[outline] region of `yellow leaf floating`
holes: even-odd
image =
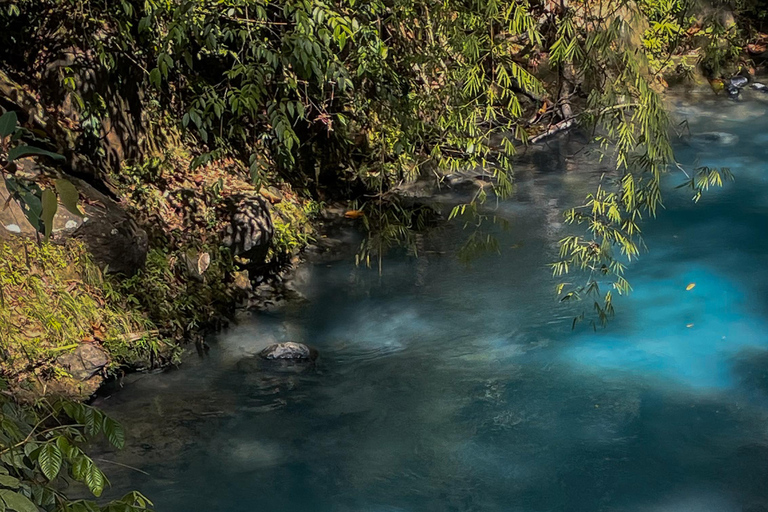
[[[686,286],[686,291],[689,291],[693,289],[696,285],[695,283],[691,283]]]
[[[691,328],[695,325],[692,323],[690,323],[686,325],[687,328]]]

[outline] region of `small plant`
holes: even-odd
[[[297,253],[314,240],[314,229],[311,222],[319,213],[322,208],[322,204],[315,201],[307,201],[297,204],[293,202],[283,201],[273,206],[273,213],[274,233],[272,246],[269,253],[272,258]]]

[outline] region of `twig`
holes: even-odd
[[[141,473],[147,476],[151,476],[150,474],[142,470],[132,466],[109,460],[101,458],[98,458],[97,461],[105,463],[111,464],[133,470],[137,472]]]

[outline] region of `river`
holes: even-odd
[[[99,456],[118,493],[134,487],[147,494],[161,512],[220,511],[237,512],[622,511],[768,512],[768,126],[768,96],[750,91],[744,102],[733,102],[708,93],[674,102],[677,118],[688,120],[693,139],[678,143],[678,159],[688,164],[730,167],[737,180],[693,203],[688,190],[674,189],[685,177],[674,172],[665,179],[665,209],[643,225],[648,250],[627,272],[634,293],[616,301],[617,316],[604,328],[593,329],[587,322],[570,329],[579,305],[557,303],[549,263],[557,257],[557,240],[570,229],[562,224],[562,209],[581,202],[605,166],[564,138],[521,162],[514,198],[488,207],[510,226],[496,230],[502,254],[486,254],[465,265],[453,253],[466,233],[459,224],[446,226],[424,238],[419,259],[393,254],[383,261],[383,271],[358,267],[347,257],[302,268],[294,285],[307,299],[272,312],[251,315],[209,340],[212,349],[205,358],[187,357],[180,370],[131,378],[122,390],[98,402],[129,431],[127,449]],[[256,354],[271,342],[304,341],[320,350],[317,365],[308,371],[264,370]],[[723,132],[736,137],[706,136],[705,132]]]

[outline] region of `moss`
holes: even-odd
[[[61,355],[74,350],[82,343],[96,343],[106,351],[110,361],[106,371],[113,371],[124,363],[137,359],[150,357],[158,352],[160,345],[155,326],[144,313],[136,307],[124,307],[111,283],[103,277],[99,269],[91,260],[82,244],[71,240],[62,245],[45,244],[38,245],[27,239],[0,242],[0,357],[3,363],[0,374],[11,383],[22,387],[41,384],[54,388],[67,386],[71,378],[57,360]]]

